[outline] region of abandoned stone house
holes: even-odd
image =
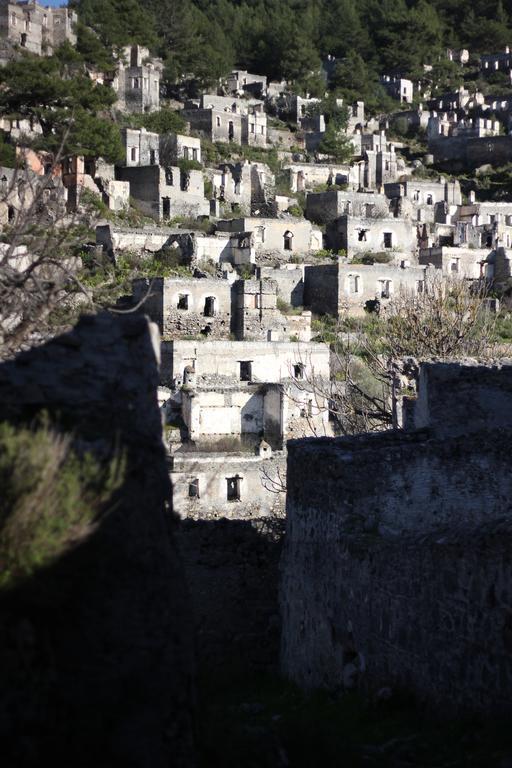
[[[160,165],[166,167],[175,166],[182,160],[186,161],[190,160],[201,163],[201,140],[190,136],[172,133],[166,134],[159,134],[142,129],[126,129],[122,129],[122,138],[125,151],[125,167],[135,167],[153,165]]]
[[[67,40],[72,46],[76,45],[76,36],[75,29],[78,19],[75,11],[66,7],[57,8],[45,6],[31,0],[0,0],[0,38],[38,55],[52,55],[53,51]]]
[[[464,65],[468,64],[470,57],[470,51],[467,49],[453,49],[449,48],[446,52],[446,56],[449,61],[453,61]]]
[[[218,221],[218,230],[226,232],[243,232],[252,233],[256,256],[273,253],[277,255],[289,257],[293,254],[305,254],[322,248],[322,233],[314,229],[310,221],[289,216],[285,218],[247,218]]]
[[[293,339],[308,342],[311,337],[311,312],[285,315],[277,307],[277,284],[269,278],[245,280],[210,279],[206,278],[196,279],[192,278],[170,278],[138,279],[133,282],[133,305],[142,305],[143,310],[158,326],[164,338],[196,338],[253,340],[286,341]]]
[[[233,70],[225,79],[225,87],[228,93],[238,96],[248,93],[257,98],[265,98],[267,91],[267,76],[252,74],[245,70]]]
[[[512,373],[511,365],[485,366],[440,363],[421,366],[418,395],[407,430],[344,438],[297,441],[288,444],[287,527],[281,570],[280,594],[282,619],[281,672],[306,690],[323,686],[335,691],[355,689],[371,695],[384,688],[407,691],[439,713],[441,705],[448,716],[473,713],[509,715],[512,696],[512,670],[509,645],[511,567],[510,562],[510,511],[502,502],[512,493],[509,470]]]
[[[493,119],[484,117],[464,118],[459,119],[456,112],[444,112],[440,113],[432,113],[428,121],[427,128],[427,137],[430,145],[435,142],[449,137],[472,138],[481,138],[499,136],[501,130],[500,121]]]
[[[408,217],[417,222],[433,224],[437,222],[445,224],[449,222],[449,217],[455,213],[462,202],[462,195],[459,180],[447,181],[440,178],[438,181],[430,180],[412,180],[396,183],[388,183],[383,186],[386,197],[390,200],[390,207],[395,215]]]
[[[364,134],[362,140],[361,160],[355,162],[351,170],[349,182],[358,189],[380,189],[386,183],[395,181],[404,170],[404,161],[397,157],[394,144],[390,142],[381,142],[377,148],[370,148],[364,144]]]
[[[138,208],[146,215],[158,221],[165,221],[180,216],[196,218],[202,216],[208,216],[210,212],[210,206],[204,195],[204,181],[202,171],[195,170],[185,171],[177,167],[170,167],[164,168],[158,165],[147,165],[149,166],[121,167],[116,167],[116,177],[121,181],[130,182],[130,193]]]
[[[0,166],[0,227],[15,224],[19,217],[24,215],[35,206],[32,214],[40,226],[47,217],[48,222],[62,219],[65,214],[68,194],[61,177],[57,176],[50,178],[37,174],[27,169],[21,176],[17,170]]]
[[[439,96],[428,100],[428,106],[431,111],[436,112],[452,112],[463,113],[467,110],[473,109],[483,104],[485,99],[484,94],[480,92],[470,91],[461,85],[456,91],[446,92]]]
[[[193,129],[212,141],[217,142],[232,142],[240,145],[259,146],[265,148],[267,144],[267,116],[264,110],[264,104],[256,100],[248,101],[217,96],[205,95],[201,99],[199,105],[188,103],[183,111],[183,115]]]
[[[349,183],[350,173],[350,166],[346,165],[306,163],[295,162],[284,165],[283,169],[288,175],[288,182],[290,190],[295,193],[311,190],[320,185],[343,185]]]
[[[173,133],[160,135],[160,152],[161,164],[165,166],[175,164],[182,160],[202,163],[201,144],[200,139],[192,136]]]
[[[318,434],[323,436],[330,433],[326,397],[315,392],[303,381],[301,386],[290,380],[280,383],[231,382],[213,389],[207,384],[194,384],[194,374],[189,370],[187,384],[176,394],[175,409],[179,402],[185,436],[179,435],[184,443],[191,442],[198,448],[217,443],[224,438],[232,438],[237,446],[255,449],[260,447],[262,439],[273,450],[282,450],[286,440],[292,436],[303,437]]]
[[[101,248],[113,262],[120,255],[126,252],[139,253],[141,257],[158,252],[163,248],[171,246],[174,238],[179,238],[179,247],[187,237],[191,236],[190,255],[193,251],[192,235],[186,231],[156,226],[135,228],[117,225],[108,222],[98,224],[96,228],[96,245]],[[188,250],[185,255],[189,255]]]
[[[430,265],[439,270],[447,277],[453,277],[476,280],[483,278],[492,278],[494,273],[494,263],[489,249],[440,246],[441,247],[424,248],[419,250],[419,265]]]
[[[153,165],[160,165],[160,136],[158,133],[150,132],[143,128],[137,129],[124,128],[121,132],[123,144],[125,151],[124,167],[139,167]]]
[[[266,212],[274,207],[275,176],[266,164],[245,161],[240,163],[230,164],[223,164],[217,169],[209,169],[207,173],[212,183],[213,197],[221,203],[229,204],[233,211],[239,214],[251,215],[251,213],[259,213]]]
[[[328,224],[335,221],[343,215],[351,215],[363,217],[375,216],[383,218],[391,215],[389,199],[385,195],[373,191],[333,190],[328,190],[324,192],[308,192],[306,196],[306,217],[312,221],[324,224]]]
[[[159,59],[152,58],[148,49],[134,44],[123,49],[120,56],[116,73],[110,84],[117,95],[116,108],[123,112],[134,113],[145,113],[158,111],[160,107],[160,85],[163,68],[163,62]]]
[[[480,60],[480,67],[484,74],[496,71],[500,71],[508,73],[512,72],[512,54],[509,46],[506,46],[504,50],[498,53],[481,55]]]
[[[408,199],[417,206],[434,206],[440,202],[445,202],[451,205],[458,206],[462,204],[462,195],[460,186],[460,182],[456,179],[452,181],[444,179],[440,177],[437,181],[416,179],[395,183],[389,183],[384,185],[384,191],[386,196],[390,199],[394,199],[403,197]]]
[[[355,264],[339,262],[335,264],[306,265],[304,280],[304,305],[319,314],[327,313],[337,318],[347,312],[352,315],[360,315],[369,309],[383,308],[400,290],[410,291],[415,294],[422,291],[426,274],[426,266],[393,266],[386,264]],[[374,305],[377,299],[379,305]]]
[[[389,75],[383,75],[380,79],[380,81],[389,95],[393,98],[398,100],[402,103],[412,103],[414,95],[414,86],[412,81],[399,76]]]
[[[172,228],[163,226],[146,226],[139,228],[131,228],[107,223],[96,226],[96,242],[113,261],[122,252],[139,253],[142,258],[164,249],[175,250],[182,263],[192,267],[201,267],[208,263],[216,265],[221,269],[230,265],[249,266],[255,263],[256,258],[251,233],[217,233],[213,235],[206,235],[203,231],[188,230],[181,227]]]
[[[510,248],[512,244],[512,203],[504,202],[477,202],[472,195],[468,204],[459,207],[452,217],[454,232],[453,244],[471,247],[488,249],[500,247]]]
[[[115,167],[99,159],[97,160],[80,156],[68,157],[62,164],[61,169],[62,181],[67,191],[67,212],[75,212],[81,204],[84,191],[91,195],[100,198],[110,210],[115,211],[125,210],[129,206],[130,186],[128,182],[115,179]]]
[[[272,449],[282,449],[285,440],[291,435],[330,434],[327,397],[311,386],[311,376],[315,375],[317,382],[327,383],[329,379],[329,350],[324,345],[279,343],[208,341],[202,342],[172,341],[163,344],[163,356],[170,361],[167,371],[171,385],[170,396],[166,408],[167,418],[175,421],[178,413],[182,422],[182,430],[178,442],[193,442],[198,449],[207,444],[215,444],[222,438],[229,437],[244,442],[252,451],[263,438]]]
[[[256,279],[237,281],[233,287],[233,308],[235,323],[235,331],[238,339],[243,340],[294,341],[309,342],[311,338],[311,313],[307,311],[299,314],[281,312],[278,306],[278,283],[268,276],[263,276]]]
[[[137,279],[133,281],[133,300],[135,305],[144,300],[143,309],[159,327],[160,331],[164,337],[182,338],[193,337],[229,338],[232,331],[232,287],[229,281],[221,279],[209,279],[179,278],[171,278]]]
[[[509,162],[512,152],[512,135],[497,135],[480,137],[476,136],[459,135],[440,138],[430,143],[429,150],[433,156],[434,162],[442,168],[455,172],[476,168],[482,165],[490,165],[494,167],[498,167]]]
[[[286,470],[286,457],[283,451],[272,451],[264,440],[261,455],[246,451],[220,450],[216,453],[198,450],[175,451],[170,458],[170,475],[172,487],[172,507],[174,512],[182,518],[208,520],[220,519],[281,518],[284,514],[285,494],[274,489],[270,481],[266,479],[267,473],[272,479],[278,468],[283,478]]]
[[[403,218],[372,216],[361,217],[344,214],[326,228],[326,244],[328,248],[337,251],[343,250],[349,259],[369,253],[388,253],[391,260],[400,261],[404,258],[410,259],[417,251],[417,231],[410,219]]]
[[[263,383],[280,383],[284,380],[298,378],[302,381],[307,381],[312,374],[329,379],[329,350],[325,345],[315,343],[303,344],[280,341],[270,344],[266,341],[203,341],[177,340],[162,343],[162,382],[179,388],[183,385],[186,368],[193,368],[196,383],[201,385],[210,383],[213,388],[224,383],[236,381]]]
[[[269,278],[277,285],[277,296],[292,307],[302,307],[304,304],[304,265],[288,264],[281,264],[272,267],[264,266],[258,266],[256,269],[256,277],[259,279]]]

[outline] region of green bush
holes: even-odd
[[[277,308],[282,314],[289,315],[298,315],[302,314],[303,310],[303,306],[294,307],[289,303],[281,297],[278,296],[276,304]]]
[[[389,264],[392,260],[392,254],[385,252],[368,252],[363,254],[352,259],[352,263],[357,264],[373,265],[374,264]]]
[[[108,464],[100,465],[89,453],[79,456],[72,450],[70,437],[57,434],[45,423],[37,429],[16,428],[6,423],[0,423],[0,484],[2,491],[0,498],[0,587],[6,588],[29,576],[39,569],[49,565],[58,558],[79,538],[85,534],[122,483],[125,467],[124,459],[115,456]]]
[[[183,173],[187,173],[193,170],[202,170],[203,168],[202,164],[198,160],[185,159],[183,158],[178,161],[178,167]]]

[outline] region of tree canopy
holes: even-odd
[[[166,61],[166,73],[171,82],[192,74],[201,84],[212,82],[235,64],[270,77],[306,80],[328,54],[359,64],[353,76],[367,84],[375,84],[378,75],[398,67],[406,74],[416,73],[426,64],[434,64],[442,58],[446,47],[469,48],[472,53],[493,52],[508,44],[512,36],[512,0],[365,0],[71,0],[70,4],[79,10],[81,21],[96,31],[102,44],[117,47],[132,43],[145,44]],[[82,41],[83,49],[98,47],[86,34]]]
[[[123,157],[119,129],[105,114],[115,101],[115,93],[110,87],[96,84],[85,73],[79,56],[64,47],[57,56],[42,58],[28,55],[0,69],[0,114],[11,119],[26,119],[41,126],[42,135],[34,141],[34,147],[60,154],[63,158],[70,155],[101,156],[112,163]]]

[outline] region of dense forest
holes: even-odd
[[[94,61],[108,56],[113,48],[132,42],[147,45],[165,60],[168,83],[192,76],[203,82],[214,79],[236,65],[278,79],[293,80],[314,92],[316,84],[310,73],[318,69],[321,59],[330,54],[346,60],[343,75],[355,78],[354,86],[360,87],[360,81],[372,81],[380,73],[398,68],[411,75],[420,71],[424,63],[435,64],[446,47],[466,47],[475,53],[498,51],[512,40],[512,0],[242,0],[73,0],[69,1],[81,14],[80,47],[85,56]],[[100,41],[86,29],[86,25],[95,30]]]

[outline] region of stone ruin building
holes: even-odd
[[[160,85],[163,68],[163,62],[159,59],[152,58],[148,49],[137,45],[124,47],[118,60],[118,67],[113,79],[109,83],[117,95],[116,108],[123,112],[134,113],[145,113],[158,111],[160,107]]]
[[[73,10],[66,7],[54,7],[46,6],[32,0],[0,0],[0,47],[4,50],[6,46],[17,46],[37,55],[43,55],[50,56],[63,42],[68,41],[72,46],[76,45],[76,37],[75,28],[78,20],[77,13]]]

